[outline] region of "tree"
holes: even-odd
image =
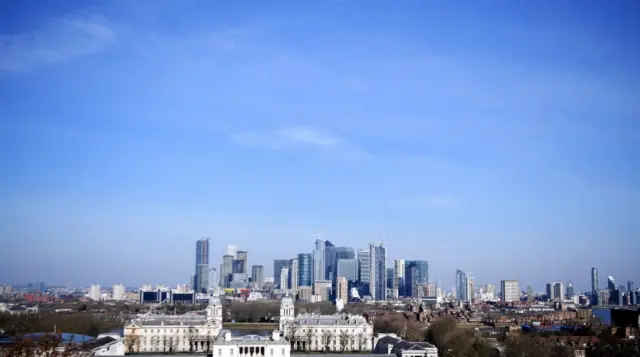
[[[310,327],[306,329],[308,330],[307,331],[306,335],[307,339],[307,347],[308,351],[311,351],[312,349],[312,345],[314,333],[314,329]]]
[[[189,344],[189,352],[192,353],[194,352],[194,345],[196,341],[197,337],[195,333],[195,329],[192,325],[188,328],[188,332],[187,336]]]
[[[332,339],[333,335],[331,331],[328,329],[322,333],[322,350],[325,351],[330,351],[330,343]]]
[[[350,340],[348,332],[346,330],[342,330],[339,335],[339,340],[340,348],[341,352],[344,352],[346,349],[349,343],[349,339]]]
[[[42,336],[42,339],[37,342],[26,339],[17,339],[9,348],[0,349],[0,356],[5,357],[30,357],[34,355],[48,357],[66,357],[81,356],[83,352],[79,349],[77,344],[72,343],[65,343],[60,335],[56,334]]]

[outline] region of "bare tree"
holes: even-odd
[[[345,352],[346,349],[349,343],[350,338],[348,333],[346,330],[342,330],[339,335],[339,340],[341,352]]]
[[[368,341],[368,340],[365,334],[364,333],[360,333],[358,337],[359,337],[359,351],[365,350],[365,351],[367,350],[366,345]]]
[[[192,326],[191,325],[188,329],[188,334],[187,336],[189,344],[189,352],[192,353],[194,352],[194,345],[196,341],[197,337],[195,333],[195,328]]]
[[[314,329],[308,327],[306,336],[307,338],[307,347],[308,351],[311,351],[312,349],[312,345],[314,333]]]
[[[332,334],[331,330],[327,329],[322,333],[323,351],[330,351],[331,349],[330,345],[333,337],[333,332]]]

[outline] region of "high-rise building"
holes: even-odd
[[[278,260],[274,260],[274,284],[280,289],[287,289],[287,283],[283,286],[281,286],[282,280],[281,273],[283,268],[289,268],[289,260],[287,259],[276,259]],[[288,276],[285,276],[284,281],[288,282]],[[288,274],[288,269],[287,272]]]
[[[534,297],[534,291],[531,285],[527,285],[526,290],[527,297],[527,301],[533,301]]]
[[[344,277],[352,286],[357,280],[357,259],[339,259],[337,262],[337,277]]]
[[[225,254],[222,258],[222,263],[220,269],[220,283],[221,287],[225,288],[229,288],[231,284],[233,274],[234,256],[229,254]]]
[[[232,262],[232,274],[244,274],[246,270],[245,267],[245,261],[243,260],[233,259]]]
[[[337,284],[336,299],[340,299],[345,303],[349,302],[348,295],[348,291],[349,291],[347,279],[344,277],[338,277],[337,280]]]
[[[324,277],[326,280],[330,280],[335,283],[335,276],[334,276],[336,265],[336,247],[330,241],[326,240],[324,250],[324,264],[325,268]]]
[[[194,281],[194,290],[197,292],[206,292],[209,285],[209,238],[204,238],[197,241],[196,244],[196,261]]]
[[[312,255],[308,253],[299,253],[298,256],[298,286],[304,286],[311,287],[313,286],[312,279],[312,270],[313,262]]]
[[[562,301],[564,298],[564,284],[561,282],[554,282],[553,288],[554,292],[554,299],[558,301]]]
[[[405,296],[405,289],[404,285],[405,285],[404,279],[405,275],[405,260],[394,260],[394,288],[398,290],[400,295]]]
[[[551,301],[555,300],[555,294],[554,283],[552,282],[546,284],[546,293],[547,301]]]
[[[388,267],[386,270],[386,285],[387,289],[393,289],[394,281],[394,268],[392,267]]]
[[[572,283],[573,282],[568,282],[566,288],[566,297],[570,299],[574,297],[575,295],[574,287]]]
[[[386,281],[387,283],[386,274],[387,273],[386,266],[386,248],[381,244],[370,244],[369,249],[370,263],[371,261],[369,283],[371,296],[373,300],[386,300]]]
[[[244,250],[238,250],[236,254],[236,260],[244,262],[242,264],[242,271],[238,271],[238,273],[247,273],[248,265],[248,252]]]
[[[325,280],[325,267],[326,269],[325,260],[325,241],[321,239],[317,239],[315,243],[315,248],[313,252],[313,267],[312,271],[313,275],[313,281]]]
[[[461,270],[456,270],[456,285],[457,299],[460,301],[470,301],[471,295],[469,281],[467,273]]]
[[[598,296],[599,286],[598,269],[594,267],[591,270],[591,283],[592,287],[591,294],[592,295],[591,302],[592,305],[596,305],[598,304],[598,300],[599,294]]]
[[[631,293],[632,292],[634,291],[634,282],[632,281],[628,281],[627,284],[627,291]]]
[[[89,298],[92,300],[96,301],[100,301],[101,299],[101,288],[99,284],[92,284],[89,290]]]
[[[264,267],[261,265],[256,265],[252,266],[252,281],[253,285],[256,289],[260,289],[263,287],[264,283]]]
[[[298,288],[299,284],[298,277],[299,279],[299,261],[296,257],[296,259],[292,259],[290,262],[289,281],[289,287],[290,289],[294,294],[297,293]]]
[[[126,287],[122,284],[114,284],[112,288],[112,296],[113,300],[120,301],[124,300],[125,288]]]
[[[280,289],[284,291],[288,291],[289,289],[288,282],[289,272],[289,268],[285,266],[281,268],[280,273],[280,281],[279,285]]]
[[[611,291],[616,290],[617,288],[616,282],[615,280],[612,276],[608,276],[607,283],[607,289]]]
[[[361,296],[365,296],[370,294],[370,288],[369,284],[370,282],[371,268],[371,264],[369,252],[369,249],[361,249],[363,250],[358,250],[357,255],[358,277],[358,283],[359,291]]]
[[[421,294],[418,293],[419,288],[417,287],[427,284],[429,280],[428,277],[428,262],[423,260],[404,260],[405,274],[405,278],[404,280],[405,290],[402,295],[409,297],[417,297]]]
[[[512,302],[520,300],[520,295],[519,282],[516,280],[501,280],[501,293],[503,302]]]

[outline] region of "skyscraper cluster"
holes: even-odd
[[[310,253],[299,253],[294,259],[276,259],[273,266],[275,287],[283,292],[298,295],[299,299],[309,299],[308,288],[312,291],[311,298],[316,300],[331,299],[352,299],[349,293],[354,289],[358,292],[357,296],[374,300],[384,300],[388,297],[404,296],[409,297],[422,297],[431,294],[435,295],[435,288],[429,289],[428,262],[423,260],[397,260],[391,265],[387,266],[387,248],[382,244],[371,244],[367,247],[362,249],[334,245],[330,240],[316,239],[313,249]]]

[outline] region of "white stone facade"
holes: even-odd
[[[361,351],[371,351],[373,340],[373,326],[362,316],[342,314],[327,315],[305,314],[294,316],[294,304],[290,298],[286,297],[281,301],[280,318],[280,330],[286,339],[291,342],[294,351],[325,351],[338,352]]]
[[[206,316],[194,313],[182,315],[157,315],[151,314],[143,315],[126,324],[124,330],[124,339],[126,353],[148,353],[157,352],[166,353],[189,352],[194,353],[211,352],[216,339],[222,328],[222,305],[218,297],[211,297],[206,312]]]
[[[213,357],[290,357],[291,347],[290,343],[281,337],[279,331],[274,331],[271,336],[266,336],[248,335],[237,337],[232,337],[230,331],[223,331],[215,341],[212,352]]]

